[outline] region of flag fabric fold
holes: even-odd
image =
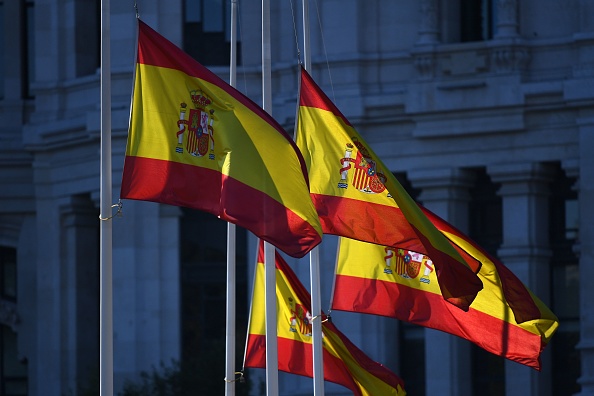
[[[139,19],[138,50],[131,115],[120,198],[142,200],[181,206],[205,211],[245,228],[293,257],[302,257],[320,242],[322,233],[317,213],[309,195],[307,174],[303,157],[291,138],[275,120],[259,106],[211,72]]]
[[[312,355],[310,295],[294,273],[277,251],[276,254],[277,333],[278,339],[278,370],[304,376],[313,377],[313,359]],[[330,321],[324,321],[322,325],[323,343],[323,363],[324,379],[344,386],[352,391],[354,395],[363,396],[388,395],[406,395],[403,381],[386,367],[372,360],[351,342]],[[264,260],[263,245],[261,242],[256,267],[246,351],[244,359],[244,367],[259,368],[266,368],[265,316],[264,305]]]
[[[466,311],[482,286],[476,274],[480,267],[480,262],[458,250],[437,230],[393,175],[333,103],[302,67],[301,74],[299,106],[296,130],[296,143],[301,150],[308,168],[311,196],[320,218],[323,232],[377,244],[411,250],[428,255],[434,261],[442,295],[449,302]]]
[[[445,231],[447,223],[439,218],[438,228],[482,261],[482,265],[478,275],[484,286],[466,313],[447,303],[441,298],[433,263],[427,256],[407,250],[381,246],[340,237],[340,248],[338,256],[332,309],[386,316],[449,333],[467,339],[487,351],[538,370],[541,368],[540,355],[558,327],[558,319],[541,300],[532,294],[515,275],[500,262],[471,243],[469,239],[452,227]],[[434,221],[437,216],[428,212]],[[511,307],[515,303],[516,313]]]
[[[486,265],[479,273],[479,277],[484,282],[483,278],[488,278],[491,284],[500,282],[503,295],[507,303],[513,312],[516,323],[522,323],[528,321],[555,317],[552,313],[539,299],[534,297],[528,288],[517,278],[515,274],[496,258],[488,253],[469,237],[449,223],[432,212],[423,206],[419,205],[421,209],[428,218],[443,235],[455,244],[456,248]],[[496,276],[494,279],[489,278],[490,275]],[[499,281],[495,280],[498,276]]]

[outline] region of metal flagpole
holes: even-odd
[[[323,361],[322,328],[321,294],[320,289],[319,249],[316,246],[310,253],[310,280],[311,294],[312,324],[312,343],[313,365],[314,396],[324,396],[324,376]]]
[[[235,396],[235,348],[236,326],[236,225],[228,222],[227,229],[227,284],[226,307],[226,362],[225,385],[225,396]],[[230,32],[231,36],[230,65],[230,86],[236,87],[236,22],[237,0],[231,0],[231,27]]]
[[[101,0],[101,64],[100,77],[101,83],[100,87],[101,105],[101,160],[100,183],[100,313],[100,396],[113,396],[113,315],[112,292],[112,230],[111,213],[112,191],[111,142],[111,78],[110,55],[110,7],[109,0]]]
[[[277,396],[279,391],[278,386],[278,351],[277,328],[276,297],[276,283],[275,250],[274,246],[267,242],[264,243],[265,261],[265,316],[266,338],[266,372],[267,396]],[[263,109],[270,114],[272,113],[271,86],[271,56],[270,33],[270,0],[262,0],[262,91]]]
[[[314,396],[324,396],[324,390],[323,348],[322,339],[322,321],[319,260],[319,248],[315,247],[310,253],[310,279],[312,319],[312,344],[313,366]],[[303,18],[302,16],[304,41],[303,45],[304,67],[309,73],[311,68],[310,45],[309,12],[309,0],[302,0],[302,6]]]
[[[226,307],[226,362],[225,385],[225,396],[235,396],[235,338],[236,334],[235,330],[236,324],[236,257],[236,225],[228,222],[227,231],[227,284]]]

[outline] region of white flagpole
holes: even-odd
[[[235,358],[236,316],[236,225],[228,222],[227,233],[227,284],[226,307],[226,362],[225,385],[225,396],[235,396]],[[236,87],[236,22],[237,0],[231,0],[231,14],[230,39],[231,43],[230,56],[230,86]]]
[[[278,384],[278,351],[277,328],[276,299],[276,280],[275,257],[275,247],[266,241],[264,244],[265,258],[265,304],[266,350],[266,372],[267,396],[277,396],[279,391]],[[263,109],[270,114],[272,113],[271,86],[271,56],[270,33],[270,0],[262,0],[262,91]]]
[[[310,253],[310,276],[311,298],[311,306],[313,319],[312,322],[312,343],[313,365],[314,396],[324,396],[324,376],[323,361],[322,328],[321,294],[320,289],[319,249],[316,246]]]
[[[112,230],[111,213],[112,191],[111,142],[111,78],[110,55],[110,7],[109,0],[101,0],[101,65],[100,76],[101,84],[100,88],[101,104],[101,161],[100,184],[100,308],[100,396],[113,396],[113,319],[112,288]]]
[[[312,326],[312,343],[314,394],[316,396],[324,396],[324,376],[323,361],[322,326],[321,296],[320,285],[319,250],[316,246],[310,253],[310,274],[311,306],[313,319]],[[311,68],[310,45],[309,12],[309,0],[302,0],[303,22],[304,48],[303,52],[305,69],[310,72]]]

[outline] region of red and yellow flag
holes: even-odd
[[[431,257],[435,265],[442,294],[446,300],[466,310],[483,285],[475,274],[479,269],[481,263],[457,250],[435,227],[427,218],[393,175],[348,121],[315,83],[306,71],[302,68],[296,141],[303,154],[308,168],[311,196],[320,217],[323,232],[377,244],[402,248],[422,253]]]
[[[122,181],[121,198],[151,201],[203,210],[245,228],[293,257],[302,257],[320,242],[322,233],[317,214],[309,195],[306,168],[301,154],[291,138],[274,119],[258,106],[141,21],[139,21],[138,52],[130,126]]]
[[[278,338],[278,370],[304,376],[313,377],[312,334],[310,295],[292,270],[280,255],[276,253],[277,334]],[[403,381],[391,371],[382,365],[373,361],[352,343],[328,320],[322,323],[323,345],[323,367],[325,380],[345,386],[358,396],[395,395],[401,396],[406,394]],[[259,252],[253,291],[248,338],[244,363],[244,367],[266,368],[266,353],[264,277],[264,259],[263,246],[261,242]]]
[[[487,351],[536,369],[540,371],[540,354],[558,328],[558,319],[539,299],[530,292],[514,274],[496,259],[490,256],[453,228],[446,229],[443,221],[444,233],[483,263],[478,274],[484,286],[467,312],[463,312],[444,301],[441,297],[433,262],[427,256],[408,250],[382,246],[341,238],[332,309],[380,315],[443,331],[469,340]],[[512,304],[518,309],[515,313]]]

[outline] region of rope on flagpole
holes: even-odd
[[[98,218],[102,221],[107,221],[112,219],[115,217],[119,217],[123,216],[122,211],[123,204],[120,199],[117,204],[115,204],[111,205],[111,208],[117,207],[118,209],[115,214],[112,215],[108,217],[102,217],[101,213]]]
[[[316,11],[318,23],[320,31],[320,36],[326,61],[326,65],[328,70],[329,81],[332,92],[332,97],[334,104],[336,101],[333,84],[331,71],[330,68],[330,64],[328,58],[328,54],[326,46],[326,43],[324,39],[324,35],[322,25],[318,3],[318,0],[313,0],[316,7]]]
[[[241,383],[245,383],[245,379],[243,371],[238,371],[233,374],[238,375],[240,376],[236,378],[231,380],[230,380],[225,377],[224,380],[224,381],[228,383],[232,383],[238,381]]]
[[[312,323],[315,319],[320,318],[324,316],[326,316],[326,318],[324,319],[322,319],[321,323],[324,323],[328,321],[331,321],[331,319],[329,315],[316,315],[311,318],[310,323]]]
[[[296,47],[298,63],[300,65],[302,64],[301,57],[301,53],[299,43],[297,30],[296,23],[295,19],[296,19],[293,6],[293,2],[294,1],[290,0],[291,11],[292,15],[293,27],[296,45]]]
[[[138,19],[140,18],[138,8],[137,1],[135,0],[134,3],[134,7],[137,20]]]

